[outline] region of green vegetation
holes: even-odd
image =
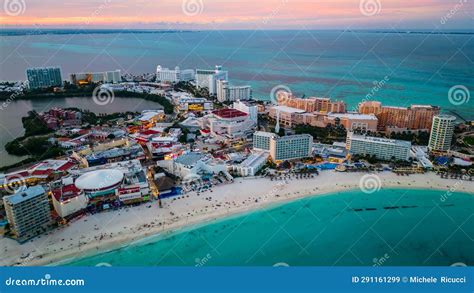
[[[341,141],[345,141],[347,133],[345,129],[342,125],[329,125],[323,128],[306,125],[297,125],[294,129],[296,134],[302,134],[306,133],[312,135],[315,140],[319,140],[321,142],[330,144],[334,142]]]
[[[429,141],[429,136],[430,136],[429,132],[418,132],[418,133],[407,131],[402,131],[404,132],[396,133],[392,133],[390,136],[391,139],[395,139],[409,141],[416,145],[428,145]]]
[[[40,135],[47,134],[52,132],[52,130],[47,127],[43,120],[42,120],[38,117],[38,113],[35,111],[29,111],[27,116],[22,118],[22,123],[25,130],[25,135],[23,136],[24,138],[36,135]]]
[[[63,154],[62,149],[49,142],[49,134],[53,132],[52,130],[48,128],[44,122],[40,119],[35,111],[30,111],[27,116],[22,118],[22,123],[25,130],[25,135],[7,143],[5,146],[5,150],[10,154],[20,156],[31,156],[30,160],[40,160],[55,157]]]
[[[174,85],[174,90],[177,91],[184,91],[189,93],[197,97],[201,98],[205,98],[209,100],[215,100],[215,97],[210,95],[208,89],[206,88],[197,88],[190,83],[188,82],[178,82],[178,83]]]
[[[466,136],[468,137],[464,137],[463,141],[466,146],[474,146],[474,136]]]
[[[28,138],[18,138],[12,141],[7,143],[5,146],[6,151],[10,154],[20,156],[25,156],[29,155],[39,160],[50,158],[62,155],[63,153],[62,149],[52,144],[48,141],[49,137],[32,137]]]

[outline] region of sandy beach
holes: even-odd
[[[292,179],[273,181],[267,178],[237,178],[234,183],[214,187],[209,191],[198,194],[194,192],[162,200],[163,207],[159,208],[156,201],[115,211],[104,212],[87,216],[31,240],[21,245],[15,241],[7,238],[0,238],[0,250],[1,254],[0,265],[4,266],[21,265],[46,265],[79,255],[104,251],[153,235],[208,221],[289,201],[308,196],[317,196],[352,189],[359,189],[362,185],[372,191],[377,188],[413,188],[446,190],[447,192],[440,194],[440,202],[442,196],[450,196],[448,190],[455,192],[474,193],[474,182],[449,179],[443,179],[433,173],[420,175],[400,176],[390,172],[377,173],[373,176],[369,176],[365,173],[340,173],[333,171],[322,171],[320,175],[310,179]]]

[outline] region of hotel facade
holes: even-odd
[[[196,72],[195,79],[196,83],[196,87],[201,88],[207,88],[209,92],[212,96],[217,94],[217,80],[228,80],[228,71],[223,71],[221,66],[216,66],[214,70],[209,70],[197,69]]]
[[[59,67],[45,67],[43,68],[28,68],[26,71],[26,75],[28,83],[29,88],[32,89],[45,88],[55,86],[62,86],[62,82],[61,71]]]
[[[69,76],[70,81],[72,84],[81,85],[93,83],[119,83],[122,81],[121,72],[120,70],[114,70],[116,71],[93,72],[71,73]]]
[[[231,86],[227,80],[217,80],[216,83],[217,99],[221,102],[231,101],[244,100],[248,100],[252,98],[252,91],[251,86],[247,85],[243,86]]]
[[[281,161],[305,158],[310,157],[312,153],[312,148],[313,138],[310,134],[305,134],[286,136],[281,137],[276,134],[267,132],[261,132],[259,131],[254,133],[253,138],[253,142],[254,150],[268,151],[273,161]]]
[[[378,159],[389,161],[394,159],[397,160],[408,161],[410,156],[411,142],[406,141],[365,136],[366,135],[357,135],[351,132],[349,132],[347,136],[346,145],[347,150],[353,155],[369,155],[374,156]]]
[[[182,70],[177,66],[173,69],[165,68],[159,65],[157,66],[156,75],[156,80],[161,82],[176,83],[180,82],[181,81],[190,81],[195,79],[195,71],[192,69],[188,69]]]
[[[359,104],[359,113],[364,114],[374,114],[378,120],[378,131],[397,132],[408,130],[430,130],[434,116],[439,114],[440,109],[438,107],[427,105],[412,105],[409,107],[402,107],[382,106],[381,102],[372,101],[369,101]]]
[[[21,242],[45,232],[49,228],[52,223],[51,212],[48,199],[48,195],[42,186],[38,185],[5,197],[3,199],[7,219],[14,237]]]
[[[456,117],[449,115],[438,115],[433,118],[433,122],[431,130],[428,148],[432,151],[439,151],[444,152],[449,150],[451,145],[454,132],[454,128],[456,119]]]

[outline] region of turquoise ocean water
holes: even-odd
[[[222,266],[226,265],[253,266],[287,265],[292,266],[325,265],[362,265],[366,266],[389,265],[450,265],[456,263],[474,265],[474,194],[457,193],[429,190],[383,189],[371,196],[355,190],[319,197],[312,197],[218,221],[185,229],[164,235],[158,235],[109,252],[70,260],[66,265],[83,266],[107,265],[118,266]]]
[[[218,63],[229,71],[229,78],[235,85],[250,84],[254,90],[254,98],[269,99],[272,87],[286,85],[298,96],[325,96],[346,101],[352,109],[373,90],[375,81],[389,80],[369,98],[380,100],[386,105],[405,106],[412,104],[432,104],[441,106],[446,110],[455,110],[468,119],[474,119],[474,99],[459,106],[451,104],[448,99],[448,90],[455,85],[463,85],[474,93],[474,39],[471,34],[442,34],[346,31],[209,31],[155,34],[112,33],[108,34],[59,34],[4,36],[0,39],[0,80],[25,79],[25,68],[35,66],[61,66],[64,80],[73,72],[95,71],[121,69],[123,73],[155,72],[157,64],[172,68],[178,65],[182,68],[212,68]]]

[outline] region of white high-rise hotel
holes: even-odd
[[[214,70],[207,70],[197,69],[195,78],[196,82],[196,86],[199,88],[206,88],[209,90],[209,94],[213,95],[217,95],[217,80],[223,80],[228,81],[228,71],[222,71],[222,66],[216,66]]]
[[[248,100],[252,98],[252,91],[250,85],[240,86],[231,86],[227,80],[217,80],[216,84],[217,96],[218,101],[223,102],[227,101]]]
[[[253,136],[253,146],[254,150],[267,151],[270,153],[271,158],[275,161],[281,161],[305,158],[312,156],[312,151],[313,137],[308,134],[304,134],[285,136],[281,137],[275,133],[256,131]]]
[[[408,161],[410,156],[411,142],[407,141],[375,137],[371,137],[363,135],[357,135],[352,132],[348,132],[346,144],[347,150],[354,155],[372,155],[379,159],[388,161],[393,160],[399,160]]]
[[[181,70],[177,65],[173,71],[173,69],[165,68],[159,65],[157,67],[156,73],[156,77],[157,81],[163,82],[176,83],[182,81],[189,81],[194,80],[195,76],[195,72],[193,69],[189,69]]]
[[[433,117],[433,120],[430,137],[428,146],[430,151],[448,151],[450,148],[454,132],[454,128],[456,119],[456,117],[449,115],[437,115]]]

